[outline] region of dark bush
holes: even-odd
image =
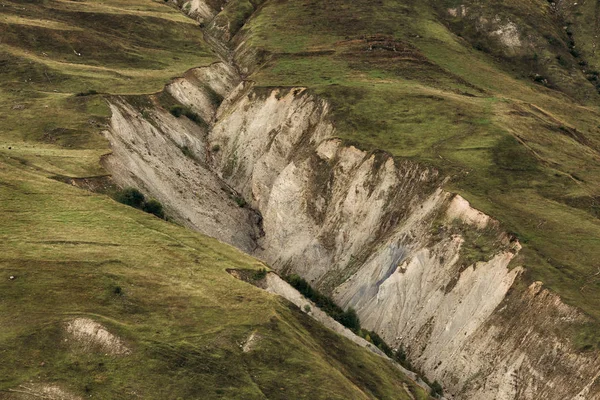
[[[312,288],[308,282],[297,275],[293,274],[284,278],[287,282],[307,298],[312,301],[321,309],[338,322],[357,333],[360,331],[360,322],[355,310],[351,308],[346,311],[334,303],[332,299],[324,295],[318,291]]]
[[[143,204],[142,209],[144,211],[148,213],[154,214],[156,216],[162,219],[166,218],[165,217],[163,207],[161,203],[154,199],[151,199]]]
[[[242,197],[238,196],[234,196],[234,200],[239,207],[242,208],[246,206],[247,204],[246,200]]]
[[[169,111],[172,115],[178,118],[182,116],[184,112],[184,107],[180,105],[175,105],[171,107]]]
[[[431,389],[431,395],[436,398],[443,396],[443,389],[439,382],[436,380],[430,385]]]
[[[200,116],[196,113],[188,109],[186,109],[184,115],[189,119],[196,123],[202,124],[204,122]]]
[[[376,332],[363,330],[362,329],[361,334],[365,339],[368,334],[370,341],[390,358],[395,358],[395,353]]]
[[[136,208],[141,209],[144,204],[145,200],[144,196],[138,189],[132,188],[126,188],[117,194],[116,199],[119,202],[130,206]]]
[[[265,278],[267,274],[267,270],[265,268],[261,268],[263,269],[258,270],[253,273],[252,278],[253,280],[257,281],[261,280]]]
[[[78,97],[82,97],[94,95],[98,94],[99,93],[95,90],[87,90],[89,91],[77,93],[76,96]]]
[[[349,308],[349,309],[341,314],[338,320],[341,324],[352,330],[356,332],[356,331],[360,330],[360,321],[358,316],[356,312],[353,308]]]
[[[182,116],[186,116],[189,119],[197,123],[201,124],[205,123],[204,122],[200,116],[189,108],[190,107],[185,107],[181,105],[175,105],[170,108],[169,112],[174,116],[178,118]]]
[[[162,219],[166,219],[166,218],[162,204],[158,201],[154,199],[146,200],[144,194],[135,188],[126,188],[120,191],[119,191],[113,196],[115,200],[121,203],[152,214]]]

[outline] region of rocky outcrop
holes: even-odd
[[[241,193],[263,216],[264,237],[259,238],[256,254],[280,271],[298,273],[323,290],[330,292],[341,305],[355,307],[365,327],[376,331],[393,344],[407,346],[418,365],[428,371],[452,371],[455,365],[450,361],[444,367],[443,360],[452,360],[452,354],[469,344],[470,336],[479,330],[502,301],[521,269],[509,269],[508,264],[521,247],[498,230],[494,221],[470,207],[465,200],[439,189],[443,181],[436,171],[410,162],[399,162],[382,152],[366,153],[333,137],[334,130],[326,117],[328,106],[304,90],[249,91],[218,115],[216,123],[209,136],[209,143],[218,145],[222,149],[214,158],[214,164],[221,176]],[[458,221],[462,230],[483,231],[496,236],[498,245],[491,257],[473,265],[460,265],[463,236],[451,228]],[[436,220],[446,230],[435,238],[430,229]],[[465,384],[462,379],[456,386],[457,390]]]
[[[450,363],[456,370],[446,369],[443,375],[444,382],[452,383],[463,379],[464,385],[456,393],[456,398],[491,399],[584,399],[591,400],[600,398],[600,359],[597,354],[574,351],[567,334],[575,327],[587,322],[588,318],[575,309],[562,303],[559,297],[544,288],[541,282],[536,282],[527,287],[520,285],[514,287],[482,327],[470,337],[468,344],[455,354]],[[461,378],[462,373],[466,378]]]
[[[72,340],[73,340],[80,346],[87,351],[98,350],[110,355],[127,355],[132,352],[127,346],[122,339],[108,331],[106,327],[95,321],[88,318],[77,318],[70,321],[66,324],[66,330]]]
[[[180,6],[183,11],[191,17],[202,23],[204,22],[208,22],[215,18],[222,10],[227,1],[225,0],[172,0],[173,4]]]

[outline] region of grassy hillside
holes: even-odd
[[[121,1],[117,0],[76,2],[55,0],[45,1],[15,1],[3,1],[0,19],[0,132],[0,151],[5,152],[10,145],[11,151],[6,154],[42,168],[48,173],[76,176],[91,176],[103,173],[99,168],[98,157],[108,151],[108,144],[99,133],[109,113],[107,105],[97,93],[149,93],[159,91],[169,79],[193,67],[209,64],[217,60],[204,42],[200,31],[195,23],[164,3],[145,0]]]
[[[72,1],[60,0],[7,0],[1,4],[0,25],[0,322],[0,399],[32,399],[56,389],[77,397],[166,399],[219,398],[261,399],[318,398],[412,398],[427,399],[427,395],[384,360],[322,328],[289,304],[227,274],[226,268],[261,269],[264,265],[232,248],[96,194],[65,185],[49,177],[60,175],[87,177],[104,175],[98,159],[110,150],[100,133],[110,113],[99,93],[145,93],[158,91],[168,79],[194,66],[207,65],[215,60],[194,23],[161,1],[139,0]],[[101,324],[129,350],[124,354],[112,354],[100,345],[83,344],[67,331],[70,322],[83,317]],[[243,346],[254,332],[253,348],[245,353]]]
[[[598,322],[600,318],[600,279],[597,275],[600,250],[600,100],[593,78],[597,57],[586,58],[589,52],[575,43],[592,43],[590,24],[575,18],[592,20],[594,15],[566,13],[541,0],[472,2],[468,1],[349,1],[267,1],[241,33],[249,42],[271,56],[251,78],[265,86],[306,86],[332,101],[339,136],[367,149],[382,148],[399,157],[406,157],[435,166],[453,178],[447,188],[460,193],[480,209],[502,221],[504,228],[516,234],[526,248],[517,262],[527,266],[530,280],[541,280],[568,303],[579,307]],[[599,336],[575,334],[580,349],[600,345]]]
[[[148,399],[207,398],[409,398],[402,387],[405,382],[421,398],[427,397],[388,363],[317,325],[314,321],[276,297],[230,276],[226,268],[257,269],[265,266],[234,249],[100,196],[41,177],[38,173],[4,158],[0,164],[0,204],[3,221],[0,231],[0,352],[4,361],[0,366],[0,398],[4,391],[34,384],[57,385],[72,393],[103,398],[143,398]],[[65,323],[77,317],[92,318],[119,336],[131,350],[130,355],[107,355],[104,351],[84,349],[65,332]],[[251,352],[243,353],[241,346],[253,332],[259,337]]]

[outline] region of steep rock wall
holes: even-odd
[[[109,102],[112,114],[110,129],[104,133],[111,143],[112,154],[104,158],[103,165],[113,175],[113,179],[122,187],[135,187],[157,199],[164,205],[169,216],[179,223],[233,245],[247,252],[252,252],[256,246],[255,241],[260,234],[260,216],[251,209],[240,207],[241,199],[237,193],[213,173],[207,164],[210,150],[206,140],[207,124],[197,124],[185,117],[177,118],[159,105],[156,96],[149,96],[140,103],[139,99],[123,97],[112,98]],[[182,103],[188,105],[205,120],[212,121],[218,105],[212,100],[215,94],[224,95],[235,82],[234,75],[227,73],[227,68],[220,63],[207,67],[188,72],[185,77],[175,79],[165,90],[178,98]]]
[[[532,295],[531,291],[512,288],[523,268],[508,266],[521,247],[498,228],[497,222],[470,207],[466,200],[441,190],[443,181],[436,171],[407,161],[399,162],[380,152],[368,153],[347,145],[334,137],[334,130],[327,118],[328,105],[303,89],[249,89],[245,87],[238,90],[220,111],[209,135],[210,145],[218,144],[222,150],[213,157],[214,166],[221,177],[238,190],[263,216],[264,236],[258,239],[256,254],[281,271],[298,273],[332,295],[342,305],[355,307],[365,328],[375,330],[391,344],[406,346],[413,361],[431,377],[442,381],[451,392],[464,399],[564,399],[586,390],[591,399],[600,367],[594,356],[574,353],[564,333],[548,336],[547,330],[556,330],[558,323],[549,315],[577,313],[553,297]],[[494,245],[492,254],[483,254],[477,262],[468,263],[462,252],[472,244],[473,235],[486,235]],[[585,318],[580,315],[564,324],[584,323]]]

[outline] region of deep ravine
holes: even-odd
[[[564,333],[576,324],[586,323],[586,317],[567,305],[537,282],[527,285],[518,262],[513,261],[521,249],[519,242],[501,230],[498,222],[471,207],[465,199],[444,190],[445,177],[433,169],[410,161],[396,160],[383,151],[365,152],[336,138],[328,103],[304,88],[260,88],[242,78],[253,69],[254,50],[219,17],[219,10],[200,0],[183,3],[182,8],[204,25],[207,38],[224,61],[190,71],[170,83],[164,90],[206,122],[199,125],[184,117],[176,118],[151,94],[145,102],[124,97],[111,98],[112,121],[106,135],[114,152],[103,161],[118,185],[134,186],[162,202],[173,219],[189,227],[233,245],[261,259],[281,273],[295,272],[331,296],[343,307],[355,307],[365,328],[375,331],[394,347],[404,345],[412,362],[431,378],[440,381],[454,399],[600,399],[600,363],[595,353],[576,353]],[[482,240],[488,243],[484,252],[478,244]]]

